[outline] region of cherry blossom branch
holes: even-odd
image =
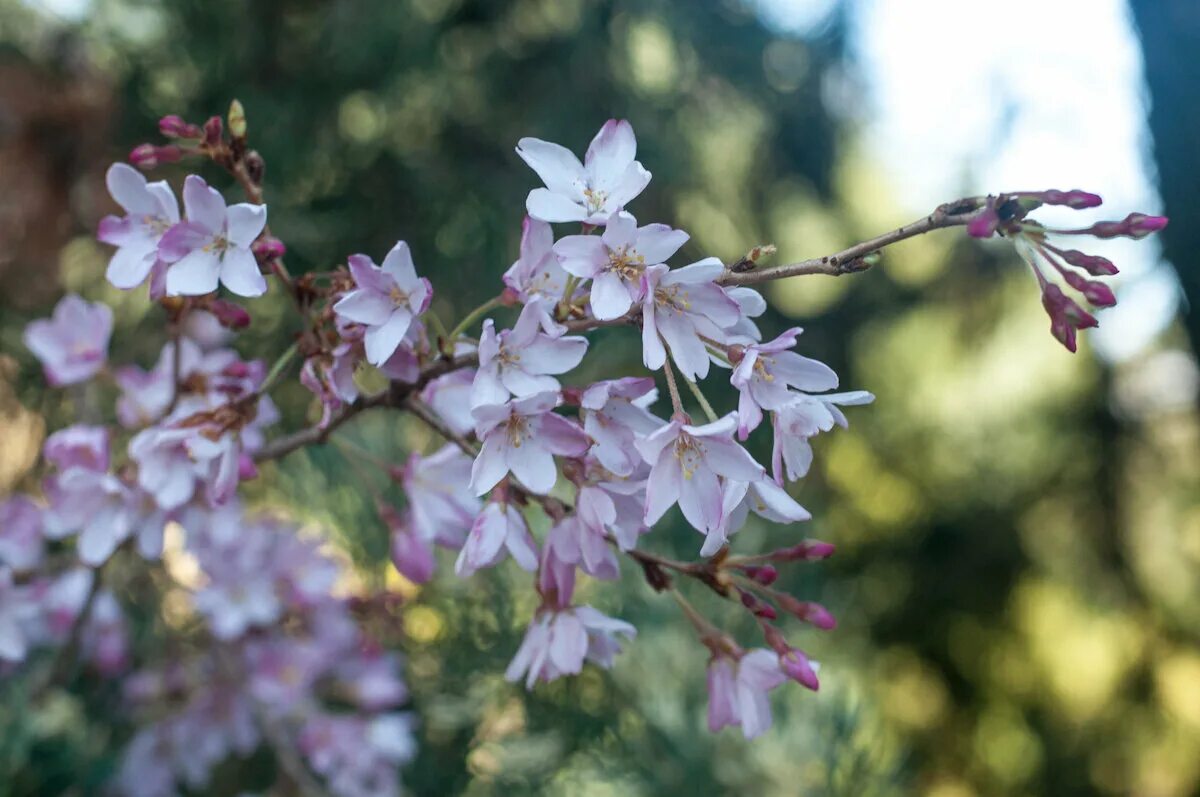
[[[717,280],[718,284],[730,286],[752,285],[799,275],[819,274],[837,276],[865,271],[872,265],[866,258],[886,246],[942,228],[966,225],[976,213],[981,200],[974,198],[965,198],[941,205],[926,217],[855,245],[834,254],[761,270],[736,271],[730,266]]]
[[[674,413],[681,416],[685,415],[683,408],[680,394],[669,356],[664,360],[663,371],[667,385]]]

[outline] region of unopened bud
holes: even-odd
[[[781,595],[776,598],[783,609],[799,619],[812,625],[822,630],[831,630],[836,627],[836,620],[830,612],[819,603],[800,601],[789,595]]]
[[[221,144],[223,127],[221,118],[217,116],[213,116],[207,120],[203,127],[204,137],[203,143],[205,147],[213,148],[217,147]]]
[[[994,235],[1000,223],[1000,218],[995,208],[993,199],[989,197],[987,207],[972,218],[967,225],[967,234],[975,238],[989,238]]]
[[[750,593],[739,588],[737,590],[742,603],[750,611],[757,617],[769,620],[773,620],[777,619],[777,613],[772,606],[760,600]]]
[[[243,160],[247,173],[251,180],[256,185],[261,185],[265,176],[265,170],[266,166],[265,161],[259,152],[255,150],[251,150],[245,154]]]
[[[244,109],[239,100],[233,99],[230,105],[227,117],[229,130],[232,137],[238,139],[245,138],[247,131],[247,124]]]
[[[257,477],[259,473],[258,469],[251,455],[243,453],[239,456],[238,463],[238,476],[239,480],[244,481],[253,479]]]
[[[803,652],[793,648],[786,653],[780,655],[779,661],[782,671],[791,679],[813,691],[818,691],[819,685],[815,663],[811,662]]]
[[[778,572],[775,567],[768,565],[762,566],[746,566],[741,568],[747,577],[764,586],[768,586],[774,583],[778,576]]]
[[[817,540],[810,539],[788,548],[778,550],[768,555],[769,559],[776,561],[820,561],[832,556],[836,547],[832,544]]]
[[[1071,265],[1082,269],[1095,276],[1109,276],[1117,274],[1118,270],[1114,264],[1105,257],[1086,254],[1077,250],[1055,250],[1058,255],[1066,262]]]
[[[1073,288],[1083,294],[1089,303],[1096,307],[1104,308],[1114,306],[1117,302],[1115,295],[1109,287],[1103,283],[1087,279],[1076,273],[1064,270],[1063,275],[1068,284]]]
[[[130,163],[141,170],[148,171],[162,164],[177,162],[182,158],[182,151],[175,145],[157,146],[148,143],[137,146],[130,152],[129,159]]]
[[[1099,195],[1078,189],[1064,191],[1051,189],[1039,192],[1025,192],[1017,195],[1022,198],[1031,198],[1047,205],[1066,206],[1077,210],[1100,206],[1103,200]]]
[[[203,131],[199,126],[187,122],[177,115],[163,116],[159,121],[159,130],[162,135],[169,138],[188,139],[198,139],[203,137]]]
[[[251,317],[246,309],[235,303],[220,299],[214,299],[208,305],[208,309],[223,327],[230,329],[242,329],[248,327],[251,322]]]
[[[243,362],[235,362],[225,367],[222,371],[223,375],[238,379],[247,377],[250,373],[250,364]]]
[[[282,241],[275,237],[267,236],[255,241],[251,246],[251,251],[259,260],[266,261],[283,257],[286,253],[286,247]]]
[[[1168,218],[1164,216],[1151,216],[1140,213],[1131,213],[1124,219],[1118,222],[1099,222],[1080,232],[1104,239],[1119,237],[1125,237],[1140,239],[1167,226]]]

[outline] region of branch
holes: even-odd
[[[863,258],[889,245],[938,229],[967,224],[978,205],[972,200],[964,199],[941,205],[926,217],[831,255],[756,271],[737,272],[728,269],[716,280],[718,284],[729,286],[751,285],[799,275],[820,274],[832,276],[861,272],[871,266]]]

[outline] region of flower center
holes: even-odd
[[[583,193],[587,204],[586,205],[590,213],[595,213],[603,208],[608,197],[607,192],[602,191],[588,187],[584,189]]]
[[[162,217],[147,214],[142,217],[141,222],[152,233],[156,235],[164,234],[171,225],[169,221]]]
[[[645,258],[635,250],[630,249],[629,245],[624,245],[617,249],[610,250],[609,257],[609,270],[614,272],[626,282],[637,282],[645,269]]]
[[[506,429],[509,445],[514,448],[519,448],[526,438],[530,436],[529,422],[525,417],[517,415],[512,415],[507,423]]]
[[[214,253],[218,255],[223,255],[229,249],[230,245],[228,240],[224,233],[215,235],[208,243],[203,246],[203,251]]]
[[[389,296],[394,305],[398,307],[403,306],[407,306],[409,303],[409,295],[398,286],[393,286],[389,292]]]
[[[775,376],[767,370],[767,366],[774,363],[774,359],[765,357],[760,354],[753,365],[754,375],[756,378],[769,383],[774,381]]]
[[[656,306],[662,311],[668,311],[676,313],[682,313],[690,310],[691,305],[689,300],[687,291],[682,290],[680,286],[674,285],[664,288],[656,288],[654,295]]]
[[[689,435],[681,434],[674,443],[674,455],[679,462],[682,474],[685,480],[690,480],[703,462],[704,449],[702,445]]]

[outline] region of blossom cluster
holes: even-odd
[[[233,205],[195,173],[182,180],[182,215],[173,188],[123,163],[110,167],[107,188],[125,215],[103,219],[97,237],[114,248],[105,277],[119,290],[147,286],[172,332],[151,369],[106,362],[114,322],[109,308],[72,295],[26,329],[25,342],[54,386],[106,379],[120,391],[107,426],[74,425],[50,435],[43,451],[48,473],[40,491],[0,504],[0,659],[12,674],[41,647],[55,647],[122,681],[134,706],[170,704],[135,733],[117,780],[128,793],[154,795],[204,787],[213,765],[266,744],[338,795],[395,793],[397,767],[414,753],[399,659],[356,626],[345,600],[332,596],[337,567],[291,523],[246,509],[238,487],[258,475],[258,463],[328,440],[360,412],[378,407],[410,412],[444,438],[437,447],[364,463],[382,469],[403,489],[403,504],[377,503],[397,572],[418,585],[435,579],[439,548],[449,549],[457,578],[510,562],[528,573],[538,604],[505,675],[527,686],[579,673],[588,662],[606,669],[637,634],[635,626],[576,599],[579,579],[616,580],[623,562],[637,566],[655,591],[673,591],[708,658],[709,728],[736,726],[750,739],[771,726],[769,692],[789,680],[817,691],[819,666],[784,634],[782,615],[823,631],[836,625],[826,608],[775,588],[780,568],[830,557],[832,544],[799,538],[792,526],[812,517],[791,494],[813,464],[812,438],[848,423],[842,408],[874,401],[866,390],[842,391],[832,368],[799,352],[799,326],[766,337],[758,325],[767,304],[743,276],[765,247],[733,269],[714,257],[672,266],[690,236],[661,222],[641,225],[628,209],[650,182],[628,121],[609,120],[580,158],[561,145],[524,137],[515,150],[545,184],[528,193],[519,250],[497,295],[449,330],[433,309],[434,288],[401,240],[378,263],[367,254],[350,254],[344,267],[293,279],[283,262],[287,248],[268,229],[260,155],[246,147],[246,117],[236,102],[225,129],[217,116],[202,126],[167,116],[159,129],[177,143],[137,147],[130,160],[144,171],[188,158],[213,161],[234,176],[250,201]],[[167,529],[178,529],[197,577],[181,588],[202,625],[194,655],[138,662],[128,643],[121,605],[101,581],[114,556],[159,561]],[[940,226],[966,225],[971,236],[1011,236],[1024,256],[1043,256],[1094,305],[1112,304],[1112,293],[1062,264],[1099,274],[1116,272],[1107,261],[1052,247],[1028,213],[1039,204],[1094,205],[1084,192],[1043,192],[965,200],[937,215]],[[218,293],[253,299],[273,283],[292,297],[302,330],[274,363],[243,359],[228,343],[251,321],[250,309]],[[580,384],[570,378],[589,353],[588,331],[618,325],[640,331],[642,371]],[[752,615],[761,638],[749,646],[696,610],[675,585],[692,579]],[[311,427],[271,435],[281,418],[270,397],[299,356],[299,382],[312,393],[320,419]],[[699,536],[696,561],[679,563],[651,552],[646,536],[675,507]],[[1034,265],[1056,336],[1073,350],[1075,330],[1091,319]],[[780,547],[766,554],[734,554],[733,543],[752,515],[779,526]],[[1064,234],[1139,235],[1166,222],[1132,218]],[[703,392],[706,380],[728,381],[737,406],[719,414]],[[771,439],[771,461],[759,463],[745,444],[753,434]],[[383,392],[366,393],[361,375],[372,369],[389,381]],[[783,265],[754,275],[754,282],[805,272]],[[539,540],[535,512],[549,520]]]

